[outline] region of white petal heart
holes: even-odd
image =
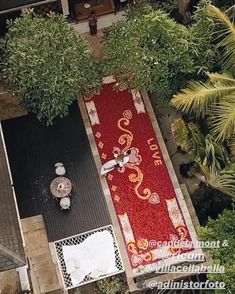
[[[151,204],[155,204],[160,203],[160,198],[158,194],[156,193],[152,193],[149,199],[149,201]]]

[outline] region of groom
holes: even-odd
[[[130,150],[129,150],[125,152],[120,154],[114,154],[114,158],[116,159],[113,159],[107,162],[102,166],[101,171],[101,175],[104,176],[110,171],[117,167],[118,169],[123,167],[129,160],[129,156],[131,152]]]
[[[132,151],[128,150],[127,151],[118,155],[116,154],[114,154],[116,165],[116,167],[123,167],[124,164],[128,162],[129,158],[129,156],[131,152]]]

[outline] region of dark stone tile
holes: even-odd
[[[9,120],[2,122],[7,149],[21,218],[42,214],[46,227],[49,241],[54,241],[110,224],[111,222],[94,160],[92,154],[80,112],[76,103],[70,107],[69,116],[63,119],[58,119],[52,127],[47,127],[40,124],[33,115],[29,115],[22,117]],[[54,165],[57,162],[62,162],[66,168],[67,176],[71,181],[73,186],[71,202],[71,209],[68,211],[62,211],[52,196],[50,190],[50,184],[55,176]]]

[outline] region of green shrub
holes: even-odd
[[[210,218],[206,226],[200,228],[199,232],[199,236],[201,240],[206,241],[220,241],[220,245],[219,248],[211,248],[207,250],[213,261],[216,266],[218,264],[224,267],[225,273],[212,273],[208,274],[209,280],[216,281],[224,282],[228,288],[232,291],[235,289],[235,274],[234,276],[235,269],[235,265],[234,261],[235,255],[235,210],[225,210],[219,217],[218,219],[214,220]],[[229,293],[234,293],[233,291]]]
[[[36,114],[37,118],[47,124],[52,124],[55,117],[63,117],[68,114],[68,108],[76,99],[76,94],[82,95],[91,93],[101,86],[101,79],[99,75],[99,68],[97,64],[90,55],[87,44],[83,38],[77,33],[73,29],[62,16],[51,13],[45,18],[34,15],[33,10],[28,10],[20,17],[13,22],[9,22],[9,30],[1,47],[3,54],[1,72],[4,85],[8,91],[21,97],[21,100],[28,110]]]
[[[97,281],[96,284],[97,284],[97,288],[102,292],[100,293],[109,294],[116,294],[118,293],[123,294],[125,293],[124,284],[122,280],[117,276],[112,276],[114,277],[111,277]]]

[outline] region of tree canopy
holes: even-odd
[[[83,95],[89,94],[100,87],[100,80],[98,66],[89,53],[87,45],[83,38],[77,33],[73,29],[62,16],[50,13],[46,19],[35,15],[32,10],[27,10],[22,16],[14,21],[8,22],[9,30],[2,45],[3,57],[3,62],[1,70],[3,82],[7,90],[20,96],[23,103],[28,110],[36,114],[38,119],[48,124],[52,124],[55,117],[62,117],[68,114],[68,108],[76,98],[76,94]]]
[[[217,142],[214,137],[209,134],[205,136],[201,133],[197,125],[191,122],[187,124],[181,119],[176,119],[172,125],[172,132],[178,146],[180,146],[182,150],[190,154],[192,158],[198,165],[204,176],[203,180],[214,188],[232,197],[235,202],[235,164],[228,154],[225,147]]]
[[[208,274],[208,278],[213,281],[220,281],[225,283],[227,287],[231,289],[235,289],[235,275],[234,277],[235,267],[234,259],[235,253],[235,229],[234,225],[235,221],[235,210],[225,210],[219,217],[218,219],[214,220],[210,218],[206,226],[199,229],[199,239],[206,241],[220,241],[220,248],[212,248],[208,249],[208,251],[213,260],[214,263],[222,265],[225,269],[225,273],[221,274],[221,273]],[[226,241],[227,243],[223,242]]]
[[[173,96],[171,103],[176,108],[181,110],[186,113],[191,113],[198,117],[203,117],[207,116],[212,134],[219,140],[224,140],[229,138],[235,134],[235,113],[234,109],[235,85],[235,26],[233,22],[231,22],[227,15],[219,9],[209,4],[208,9],[208,14],[215,22],[215,40],[217,44],[216,46],[220,55],[223,71],[222,73],[207,73],[208,79],[206,82],[202,82],[194,81],[190,82],[189,87],[185,89],[181,90],[181,92]]]
[[[234,176],[235,164],[235,113],[234,109],[235,85],[235,27],[226,14],[216,7],[208,5],[208,14],[215,23],[215,32],[214,36],[221,61],[222,68],[224,72],[218,73],[211,73],[207,72],[208,80],[199,82],[195,81],[190,82],[188,88],[181,90],[178,94],[173,96],[171,103],[173,106],[187,114],[191,114],[197,118],[203,118],[210,130],[210,135],[206,135],[204,139],[212,138],[212,144],[210,148],[214,153],[206,154],[205,159],[194,155],[201,154],[204,138],[198,128],[196,134],[196,139],[200,138],[199,144],[192,144],[193,151],[187,148],[187,152],[191,153],[194,159],[199,165],[206,178],[207,182],[215,188],[231,196],[235,199],[235,180]],[[176,121],[175,124],[177,131],[179,145],[188,147],[188,142],[192,143],[191,137],[192,133],[191,123],[187,126]],[[224,157],[227,152],[228,142],[232,156],[226,156],[227,160],[223,160],[223,166],[216,164],[208,165],[209,156],[215,162],[219,158],[217,153],[218,149]],[[185,130],[185,135],[182,136],[182,130]],[[180,130],[180,125],[184,128]],[[205,133],[205,129],[201,130]]]
[[[214,24],[208,19],[201,21],[205,7],[205,0],[202,5],[198,7],[197,26],[196,24],[189,28],[177,23],[164,11],[147,6],[141,6],[130,11],[126,20],[114,24],[107,30],[104,42],[107,52],[107,57],[104,63],[105,72],[108,74],[113,74],[119,82],[124,83],[129,87],[141,90],[145,89],[151,92],[155,91],[159,91],[161,95],[168,98],[180,88],[190,76],[197,74],[200,69],[204,68],[208,69],[212,66],[214,53],[213,46],[210,42],[210,35],[208,32]]]
[[[224,209],[232,209],[233,205],[231,198],[220,191],[212,188],[212,187],[202,182],[201,181],[198,188],[195,192],[190,195],[196,212],[198,218],[201,225],[206,225],[209,217],[214,218],[212,219],[217,219],[220,213],[221,214],[222,213]]]

